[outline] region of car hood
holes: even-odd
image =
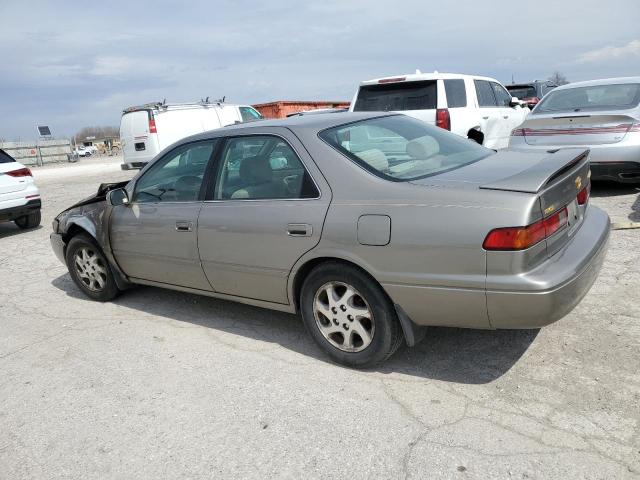
[[[107,192],[114,189],[121,188],[127,185],[130,181],[121,181],[123,182],[105,183],[100,184],[98,189],[96,193],[70,206],[60,213],[63,213],[75,208],[94,203],[100,202],[105,200]]]
[[[472,164],[435,176],[413,181],[413,184],[428,186],[445,186],[477,188],[535,193],[542,189],[547,182],[570,164],[576,161],[588,151],[583,148],[572,148],[545,152],[525,152],[502,150]]]

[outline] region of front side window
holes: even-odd
[[[502,86],[495,82],[491,82],[491,86],[494,92],[498,106],[503,107],[509,107],[511,101],[512,95],[509,94]]]
[[[622,84],[598,85],[572,88],[551,91],[536,107],[535,113],[571,111],[577,112],[582,111],[629,109],[639,106],[640,101],[640,84],[634,83]]]
[[[444,81],[444,83],[447,100],[447,104],[448,108],[466,107],[467,103],[465,85],[464,80],[460,79],[449,79]]]
[[[136,183],[133,196],[133,201],[138,203],[161,202],[192,202],[198,200],[205,170],[212,155],[216,140],[201,142],[180,146],[168,153],[149,168]]]
[[[250,122],[263,119],[262,115],[257,111],[251,107],[239,107],[240,114],[243,122]]]
[[[491,85],[488,81],[478,80],[474,80],[478,101],[479,107],[496,107],[497,104],[493,89]]]
[[[229,138],[221,155],[221,165],[218,175],[214,198],[219,200],[286,199],[317,198],[319,194],[313,181],[295,152],[289,144],[279,137],[264,135]]]
[[[431,109],[435,109],[437,104],[437,84],[435,80],[419,81],[402,82],[361,86],[354,107],[354,111],[398,111]]]
[[[385,117],[378,117],[331,128],[320,132],[320,138],[356,163],[377,176],[394,181],[408,181],[426,177],[452,170],[477,161],[490,155],[495,152],[459,136],[404,115],[397,115]]]

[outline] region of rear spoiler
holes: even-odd
[[[510,191],[528,193],[537,193],[539,192],[569,171],[575,169],[581,170],[587,164],[590,151],[587,149],[567,148],[558,150],[554,152],[552,151],[539,162],[529,168],[509,177],[502,179],[480,186],[481,189]]]

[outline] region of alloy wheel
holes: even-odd
[[[372,311],[364,297],[354,288],[348,284],[341,282],[329,282],[319,288],[314,297],[313,311],[317,327],[328,342],[340,350],[347,352],[359,352],[365,349],[371,344],[375,331],[375,325]]]
[[[93,248],[87,247],[81,247],[75,252],[74,259],[74,264],[77,275],[83,283],[89,290],[97,292],[103,290],[107,282],[107,270],[103,261]]]

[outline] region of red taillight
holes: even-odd
[[[442,128],[446,130],[451,130],[451,126],[450,117],[448,109],[437,109],[436,114],[436,126]]]
[[[511,135],[512,137],[519,136],[525,136],[525,129],[523,128],[517,128],[513,130],[512,129]]]
[[[566,207],[551,216],[524,227],[510,227],[494,229],[488,234],[483,243],[483,247],[487,250],[522,250],[528,248],[549,237],[561,229],[567,224],[568,214]]]
[[[155,124],[155,119],[151,118],[149,120],[149,133],[157,133],[156,122]]]
[[[29,168],[22,168],[8,172],[4,172],[8,175],[14,177],[23,177],[32,176],[32,173]]]
[[[578,194],[577,197],[577,201],[579,205],[583,205],[586,204],[589,198],[590,192],[590,181],[589,184],[582,189]]]

